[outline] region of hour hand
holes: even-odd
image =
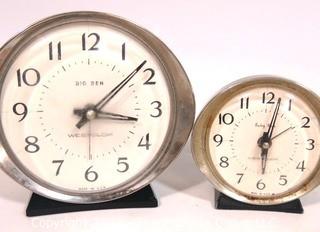
[[[96,118],[99,119],[106,119],[115,120],[132,121],[138,121],[138,118],[124,115],[115,113],[99,111],[97,111],[96,114]]]
[[[101,111],[99,110],[93,110],[94,113],[93,118],[100,119],[120,120],[127,121],[138,121],[138,118],[124,115],[115,113]],[[88,110],[79,109],[75,109],[74,112],[75,115],[81,116]]]

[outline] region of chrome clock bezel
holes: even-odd
[[[147,168],[133,178],[116,187],[106,191],[86,193],[82,192],[77,193],[64,191],[57,189],[38,179],[33,177],[29,171],[24,169],[15,158],[14,154],[7,141],[4,134],[1,120],[0,123],[0,167],[10,176],[19,183],[30,190],[45,197],[65,202],[76,203],[95,203],[117,199],[128,195],[137,191],[147,185],[161,173],[174,159],[179,153],[181,149],[186,142],[192,129],[195,115],[195,103],[191,85],[186,74],[178,60],[166,45],[154,35],[148,31],[128,21],[109,14],[97,12],[72,12],[56,15],[42,20],[28,28],[7,42],[0,50],[0,90],[1,92],[6,73],[15,58],[28,42],[31,41],[42,33],[48,30],[65,24],[79,22],[91,22],[108,25],[128,34],[140,42],[156,56],[169,85],[171,104],[171,112],[169,128],[166,137],[161,146],[154,159]]]
[[[250,87],[261,84],[270,86],[271,87],[277,87],[294,90],[298,93],[300,97],[308,102],[308,105],[312,108],[318,119],[320,126],[320,99],[318,95],[299,84],[287,79],[280,77],[268,75],[259,75],[243,78],[228,85],[217,93],[207,104],[203,109],[197,118],[191,138],[193,158],[201,171],[215,187],[219,191],[234,199],[245,203],[259,205],[274,205],[289,202],[302,196],[309,192],[320,184],[320,160],[309,179],[294,191],[289,191],[284,194],[277,197],[264,198],[251,196],[244,194],[226,182],[212,163],[210,156],[208,138],[212,122],[218,114],[223,105],[229,101],[232,97]]]

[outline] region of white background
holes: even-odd
[[[170,47],[182,63],[192,83],[197,105],[197,114],[204,105],[220,88],[234,80],[250,75],[261,74],[273,74],[290,78],[320,93],[320,2],[307,0],[300,1],[286,0],[251,1],[247,0],[237,1],[225,0],[169,1],[165,0],[157,1],[83,0],[65,1],[61,0],[51,1],[36,0],[22,1],[13,0],[7,1],[1,0],[0,7],[0,44],[4,43],[10,38],[34,22],[57,13],[79,10],[93,10],[107,12],[121,16],[142,26],[153,32]],[[305,210],[303,215],[266,212],[234,211],[219,211],[214,209],[213,204],[214,195],[212,187],[194,165],[188,143],[178,159],[152,184],[161,205],[154,209],[137,209],[107,210],[65,214],[32,218],[28,218],[24,215],[30,192],[15,183],[0,170],[0,221],[1,231],[84,231],[184,231],[260,231],[319,231],[320,188],[302,198]]]

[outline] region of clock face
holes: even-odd
[[[227,94],[214,112],[207,112],[209,120],[204,124],[206,132],[205,145],[208,152],[207,165],[211,167],[222,185],[240,196],[272,203],[272,199],[280,199],[285,196],[291,195],[303,188],[310,180],[318,169],[320,152],[319,145],[320,129],[318,117],[315,107],[299,89],[287,87],[285,83],[272,78],[265,82],[245,84],[241,87],[237,86]]]
[[[29,175],[54,189],[71,192],[92,192],[103,191],[114,188],[140,175],[155,159],[166,138],[172,115],[172,90],[166,74],[159,59],[146,45],[131,34],[110,25],[86,21],[81,21],[58,25],[44,31],[24,45],[8,68],[1,89],[1,123],[4,136],[16,160]]]

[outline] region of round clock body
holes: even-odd
[[[163,171],[176,156],[186,141],[191,130],[194,118],[194,100],[191,86],[183,69],[171,51],[157,38],[149,32],[129,22],[114,16],[95,12],[72,12],[51,17],[33,25],[12,39],[2,47],[0,55],[0,74],[1,78],[0,95],[0,127],[1,151],[0,156],[2,169],[17,181],[36,193],[61,201],[79,203],[91,203],[111,200],[125,196],[142,188]]]
[[[247,203],[261,205],[270,205],[284,203],[295,199],[310,191],[319,184],[320,172],[320,148],[319,144],[320,132],[319,120],[320,116],[320,101],[318,96],[305,88],[291,81],[281,78],[269,76],[259,76],[243,79],[231,84],[224,89],[209,102],[198,118],[195,127],[192,138],[192,144],[194,157],[201,170],[205,174],[218,190],[235,199]]]

